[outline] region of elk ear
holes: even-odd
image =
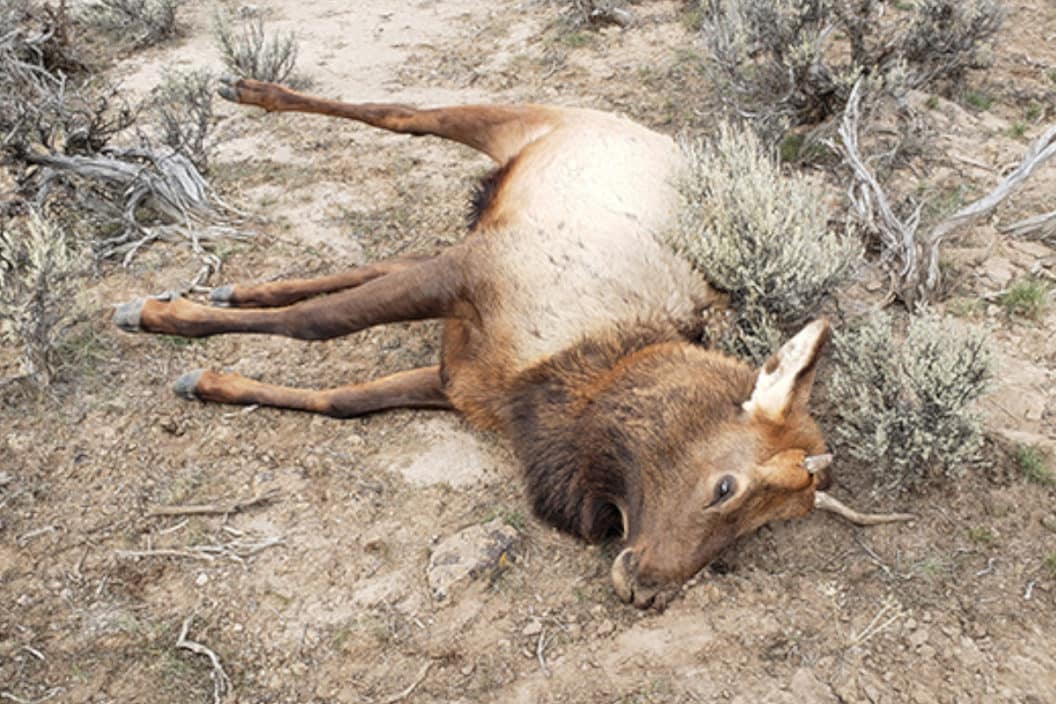
[[[829,336],[829,321],[823,318],[811,322],[770,357],[760,371],[751,397],[742,407],[750,414],[763,417],[774,422],[783,422],[791,410],[807,403],[814,380],[816,363]]]

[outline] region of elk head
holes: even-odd
[[[693,409],[708,419],[706,429],[667,462],[668,467],[643,470],[640,497],[635,507],[621,507],[626,547],[615,560],[610,573],[616,593],[624,600],[640,607],[661,606],[673,589],[695,574],[736,539],[773,520],[804,516],[817,507],[833,510],[839,504],[822,492],[829,484],[828,468],[833,456],[827,454],[821,432],[807,411],[817,361],[830,332],[828,322],[822,318],[808,325],[772,355],[756,375],[739,363],[713,353],[716,365],[726,366],[727,383],[736,386],[737,377],[754,384],[748,399],[713,395],[713,407]],[[905,516],[860,516],[851,512],[850,519],[899,520]]]

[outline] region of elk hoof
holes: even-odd
[[[230,303],[234,295],[234,286],[229,285],[214,288],[210,291],[209,298],[211,303],[218,306],[228,306]]]
[[[240,79],[232,76],[224,76],[219,79],[220,86],[217,91],[221,97],[229,101],[236,102],[240,102],[239,95],[239,85]]]
[[[141,324],[141,316],[142,310],[147,300],[146,298],[140,298],[117,306],[112,320],[115,325],[127,332],[138,332],[143,331]],[[169,290],[159,294],[148,297],[151,299],[164,302],[170,302],[181,298],[181,292],[177,290]]]
[[[145,300],[141,298],[117,306],[113,316],[113,323],[121,329],[127,332],[137,332],[141,331],[140,322],[140,316]]]
[[[203,369],[199,369],[184,374],[175,381],[172,386],[173,392],[178,396],[187,400],[197,400],[197,396],[195,390],[197,384],[204,371]]]

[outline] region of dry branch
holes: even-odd
[[[915,235],[919,224],[920,208],[905,222],[898,218],[879,183],[862,159],[858,144],[858,126],[860,118],[861,93],[863,82],[860,78],[855,84],[846,105],[838,131],[841,141],[844,158],[854,172],[855,180],[849,190],[848,195],[859,219],[864,225],[873,229],[880,238],[882,246],[881,263],[891,274],[893,291],[905,298],[907,293],[912,297],[917,287],[919,262],[921,256],[920,245]]]
[[[145,150],[115,150],[104,154],[88,156],[35,153],[26,156],[28,162],[46,167],[54,172],[74,175],[103,185],[110,190],[120,192],[122,200],[122,229],[120,233],[99,243],[99,257],[121,257],[127,267],[141,247],[158,240],[173,241],[186,240],[203,263],[203,267],[186,289],[200,285],[211,274],[219,270],[220,258],[203,248],[203,243],[223,239],[244,239],[251,236],[226,224],[239,213],[216,195],[189,159],[178,153],[164,156]],[[142,222],[142,212],[154,214],[158,224]]]
[[[423,666],[415,680],[407,687],[402,691],[391,696],[381,702],[381,704],[395,704],[409,697],[425,679],[434,663],[431,660]]]
[[[1031,176],[1038,167],[1056,154],[1056,125],[1050,127],[1030,145],[1026,154],[1018,166],[987,195],[973,203],[961,209],[935,227],[928,235],[925,246],[928,256],[928,267],[925,285],[928,290],[934,290],[938,283],[939,276],[938,257],[939,245],[952,231],[969,223],[974,222],[989,214],[1014,191]],[[1049,214],[1050,219],[1055,214]]]
[[[1050,212],[1025,219],[999,229],[1001,232],[1016,237],[1030,237],[1034,239],[1043,239],[1047,240],[1056,236],[1056,210]]]
[[[213,681],[213,698],[214,704],[219,704],[222,698],[232,690],[231,680],[224,670],[217,654],[205,645],[188,639],[188,631],[194,616],[193,615],[185,619],[175,646],[178,649],[185,649],[208,658],[212,666],[210,676]]]
[[[277,490],[270,490],[250,498],[229,500],[224,502],[194,505],[159,505],[150,508],[147,513],[148,517],[189,515],[232,514],[237,513],[243,510],[273,501],[278,495]]]
[[[218,557],[225,557],[239,563],[243,563],[247,559],[270,547],[284,544],[284,538],[280,536],[271,536],[257,540],[240,538],[225,543],[192,545],[182,549],[172,548],[164,548],[141,550],[115,550],[115,555],[120,558],[166,557],[197,560],[211,562]]]
[[[896,216],[881,186],[865,164],[858,146],[858,125],[860,114],[862,79],[858,79],[845,108],[839,131],[844,158],[854,173],[855,181],[849,190],[849,197],[860,221],[879,235],[883,246],[882,263],[891,272],[893,292],[909,304],[928,298],[939,285],[939,250],[942,243],[953,231],[988,215],[1032,175],[1037,168],[1056,154],[1056,126],[1051,127],[1031,145],[1020,164],[987,195],[963,208],[938,224],[925,237],[918,234],[920,207],[905,222]],[[1056,221],[1055,212],[1017,223],[1009,228],[1019,234],[1034,232]]]

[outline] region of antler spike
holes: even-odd
[[[815,495],[815,508],[835,513],[855,524],[863,526],[868,526],[894,522],[915,520],[915,515],[898,513],[892,514],[865,514],[855,511],[825,492],[817,491]]]

